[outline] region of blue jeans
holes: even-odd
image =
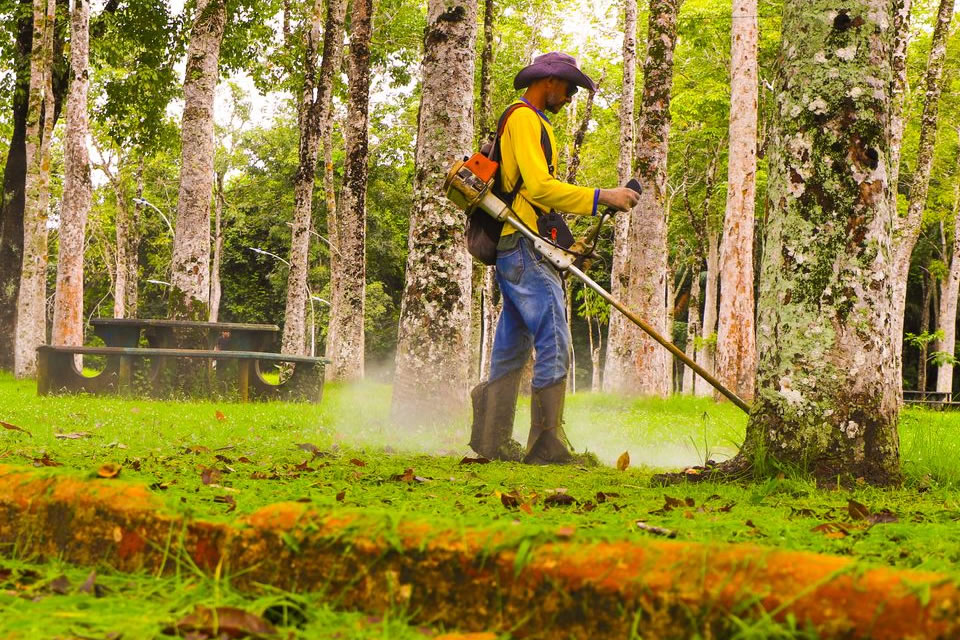
[[[535,352],[532,387],[539,390],[566,378],[569,365],[570,335],[565,316],[565,302],[560,276],[548,261],[533,250],[528,239],[522,238],[515,248],[497,253],[496,276],[504,300],[496,331],[493,346],[490,379],[494,380],[524,366],[533,347]]]

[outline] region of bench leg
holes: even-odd
[[[129,395],[132,391],[132,358],[128,356],[120,356],[119,363],[117,389],[119,395]]]
[[[251,362],[248,360],[240,360],[237,362],[238,368],[238,386],[241,402],[246,403],[249,401],[249,393],[250,371]]]

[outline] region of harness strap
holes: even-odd
[[[509,116],[519,108],[528,108],[537,112],[533,107],[524,102],[520,102],[510,105],[499,118],[494,144],[491,149],[489,158],[501,164],[502,157],[500,145],[501,138]],[[554,174],[555,169],[551,163],[553,153],[549,135],[539,115],[537,113],[541,129],[541,145],[550,175]],[[511,207],[523,184],[523,176],[521,171],[517,181],[509,196],[508,205]],[[543,210],[536,204],[530,202],[537,216],[543,215]],[[502,174],[500,178],[502,183]]]

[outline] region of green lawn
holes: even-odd
[[[397,431],[389,423],[390,388],[382,385],[329,386],[322,405],[281,404],[181,403],[90,396],[36,397],[34,384],[0,376],[0,419],[30,432],[0,429],[0,462],[12,464],[54,464],[89,475],[106,461],[122,465],[121,478],[150,485],[172,508],[202,517],[232,518],[276,501],[308,500],[321,510],[357,510],[392,521],[399,517],[429,520],[441,526],[502,528],[523,537],[551,536],[559,527],[575,528],[574,540],[642,539],[637,520],[675,530],[681,540],[743,542],[853,556],[871,564],[944,571],[960,578],[960,470],[960,414],[905,410],[901,425],[905,479],[904,487],[886,491],[865,486],[825,491],[801,477],[777,477],[739,485],[693,484],[663,488],[649,486],[654,470],[693,464],[733,454],[747,420],[737,408],[703,399],[629,400],[605,395],[577,394],[568,398],[567,421],[571,441],[596,453],[607,466],[590,470],[572,467],[533,467],[513,463],[459,464],[469,452],[467,416],[457,424],[411,433]],[[890,512],[872,527],[850,515],[849,500],[863,504],[873,513]],[[575,498],[574,505],[549,507],[544,499],[559,490]],[[529,411],[522,402],[517,419],[518,440],[525,440]],[[623,451],[629,451],[632,465],[623,473],[612,466]],[[505,508],[502,493],[515,497],[521,508]],[[830,531],[813,530],[823,523],[840,523]],[[81,438],[56,438],[57,434],[79,434]],[[232,497],[236,508],[221,500]]]

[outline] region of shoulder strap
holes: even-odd
[[[511,114],[519,108],[528,108],[536,112],[535,108],[522,101],[510,105],[499,118],[494,141],[490,153],[489,158],[499,163],[502,161],[500,141],[508,119]],[[554,174],[554,167],[551,162],[553,154],[552,146],[546,129],[538,113],[537,118],[541,128],[541,146],[550,174]],[[523,184],[523,177],[521,172],[516,184],[509,194],[509,200],[507,204],[511,206]],[[539,207],[534,206],[535,212],[540,215]]]

